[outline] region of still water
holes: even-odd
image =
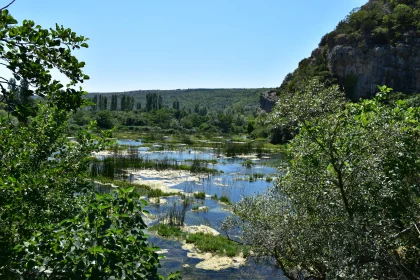
[[[196,199],[188,209],[185,215],[185,224],[189,226],[196,225],[207,225],[220,232],[221,223],[227,216],[232,215],[226,205],[210,198],[210,196],[226,196],[233,202],[237,202],[243,197],[260,193],[273,185],[276,177],[280,175],[277,168],[273,167],[284,161],[284,155],[259,153],[258,157],[251,151],[246,155],[227,156],[220,149],[210,148],[192,148],[182,145],[176,147],[158,143],[149,147],[142,146],[141,140],[136,141],[130,140],[118,140],[118,144],[129,146],[131,150],[135,149],[139,157],[151,160],[165,160],[174,161],[185,164],[190,164],[195,160],[206,161],[208,167],[221,171],[215,175],[200,174],[191,179],[176,183],[169,187],[175,191],[180,191],[186,193],[205,192],[207,196],[204,200]],[[187,251],[182,249],[182,245],[179,241],[163,239],[150,232],[149,241],[160,248],[165,250],[165,258],[161,260],[162,267],[160,272],[166,276],[171,271],[181,271],[183,279],[284,279],[281,270],[271,265],[257,264],[251,259],[244,265],[237,268],[229,268],[217,271],[199,269],[195,267],[201,260],[187,257]],[[145,207],[156,219],[147,219],[146,222],[150,225],[158,222],[159,217],[163,216],[174,203],[180,203],[180,195],[166,198],[166,204],[150,204]],[[158,173],[154,176],[144,176],[140,173],[131,175],[133,180],[140,179],[144,181],[157,181],[161,179]],[[193,205],[200,206],[207,206],[209,210],[205,212],[194,212],[190,210]]]

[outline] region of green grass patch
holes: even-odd
[[[199,199],[205,199],[205,192],[197,192],[199,193],[194,193],[194,198]]]
[[[186,159],[185,162],[192,162],[197,161],[201,163],[213,164],[217,164],[218,163],[216,159],[206,160],[204,160],[200,159],[201,160],[193,159]]]
[[[157,224],[150,227],[149,226],[149,230],[156,232],[160,236],[170,238],[168,237],[174,238],[178,238],[183,236],[184,234],[180,229],[179,227],[175,226],[171,226],[164,224]]]
[[[195,234],[191,234],[187,235],[186,240],[187,243],[191,243],[195,245],[198,249],[204,252],[210,252],[215,253],[219,255],[225,255],[231,257],[239,255],[242,252],[245,257],[248,253],[248,249],[244,246],[228,239],[227,237],[221,235],[215,236],[209,234],[199,233]]]
[[[229,197],[225,196],[221,196],[219,200],[219,201],[230,205],[231,203],[232,205],[232,203]]]

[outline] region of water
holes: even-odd
[[[195,225],[206,225],[220,231],[221,222],[228,216],[232,214],[226,205],[210,198],[209,196],[226,196],[233,202],[237,202],[243,197],[260,193],[273,185],[275,180],[269,180],[280,176],[278,169],[271,167],[284,160],[283,155],[263,154],[259,152],[259,157],[251,155],[243,156],[228,156],[222,153],[220,145],[216,148],[192,148],[182,145],[167,146],[157,143],[150,148],[142,146],[141,140],[137,141],[129,140],[118,140],[118,144],[129,146],[131,150],[135,149],[138,156],[145,159],[159,161],[166,160],[178,162],[184,164],[189,164],[195,160],[206,161],[207,167],[221,171],[215,175],[200,174],[180,181],[174,180],[168,183],[171,189],[185,193],[204,192],[208,195],[204,200],[194,199],[187,207],[185,218],[185,224],[190,226]],[[187,251],[182,249],[182,244],[178,241],[162,239],[151,232],[149,241],[162,249],[168,250],[161,262],[162,266],[161,273],[166,275],[171,271],[182,271],[183,279],[283,279],[281,270],[271,265],[257,265],[250,259],[246,265],[236,268],[230,268],[218,271],[202,270],[194,267],[202,260],[187,257]],[[156,204],[150,204],[144,208],[157,218],[147,219],[146,222],[150,225],[158,222],[159,217],[164,216],[175,203],[180,204],[181,196],[166,197],[167,203],[162,205]],[[146,175],[141,172],[132,175],[133,181],[140,178],[144,181],[156,182],[162,179],[158,173]],[[208,206],[209,212],[194,212],[190,210],[194,206]],[[167,182],[171,180],[166,178]]]

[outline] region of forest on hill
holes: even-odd
[[[110,100],[111,96],[117,96],[119,102],[123,95],[134,98],[136,106],[139,102],[143,108],[146,106],[146,96],[149,94],[159,94],[163,101],[162,107],[172,107],[174,102],[179,102],[180,106],[180,109],[188,110],[192,110],[198,105],[201,107],[206,107],[209,112],[223,112],[224,109],[234,109],[238,110],[240,108],[247,114],[255,112],[259,105],[259,96],[268,89],[236,89],[188,89],[166,90],[142,90],[125,92],[105,93],[89,93],[84,97],[89,98],[94,98],[95,95],[106,97]]]
[[[210,137],[212,133],[216,135],[220,133],[224,134],[247,135],[254,139],[265,139],[271,137],[271,127],[263,125],[264,119],[260,117],[260,98],[267,89],[189,89],[187,90],[153,90],[137,91],[122,93],[102,93],[98,94],[90,93],[85,96],[91,101],[92,105],[74,113],[70,120],[70,128],[74,132],[87,127],[91,120],[96,120],[100,128],[105,129],[115,128],[117,132],[141,132],[154,131],[161,134],[168,134],[172,135],[204,133]]]

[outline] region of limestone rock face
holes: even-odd
[[[408,33],[404,35],[404,43],[400,43],[396,46],[384,45],[373,46],[365,49],[346,45],[337,45],[328,51],[328,59],[330,72],[338,79],[339,84],[345,88],[351,99],[355,100],[372,97],[377,91],[377,85],[385,85],[392,88],[397,92],[399,91],[407,93],[412,92],[420,92],[420,38],[416,38],[414,34]]]
[[[264,92],[260,97],[260,108],[266,112],[271,112],[271,111],[275,104],[278,99],[278,97],[275,90],[271,90]]]

